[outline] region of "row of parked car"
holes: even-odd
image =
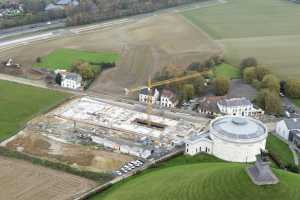
[[[131,171],[136,168],[140,167],[144,165],[144,162],[140,160],[134,160],[136,161],[131,161],[122,166],[123,167],[119,169],[121,170],[116,171],[115,174],[119,176],[123,175]]]

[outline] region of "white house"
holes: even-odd
[[[82,78],[79,74],[73,73],[66,73],[62,74],[62,77],[61,86],[66,88],[75,89],[79,89],[81,86],[82,82]]]
[[[160,101],[160,103],[161,107],[174,108],[178,103],[177,99],[176,101],[176,96],[172,91],[165,89],[164,89],[161,94]]]
[[[156,89],[152,89],[150,90],[149,88],[145,88],[141,90],[140,89],[139,97],[139,101],[143,103],[147,103],[149,100],[151,104],[156,104],[158,102],[159,98],[159,91]],[[151,94],[150,92],[151,90]]]
[[[185,152],[186,154],[193,155],[197,154],[201,152],[205,152],[213,155],[223,160],[234,162],[252,162],[256,160],[256,155],[261,153],[259,152],[265,149],[266,143],[266,139],[268,134],[266,126],[261,122],[255,119],[248,117],[244,117],[232,116],[228,116],[220,117],[213,120],[210,125],[209,131],[204,133],[200,133],[193,136],[185,141],[186,145]]]
[[[209,136],[209,134],[207,133],[203,133],[201,134],[192,136],[192,137],[187,140],[186,139],[186,144],[185,153],[193,156],[201,152],[203,152],[211,154],[213,145],[213,142]]]
[[[276,126],[276,133],[283,138],[287,140],[292,141],[293,137],[293,134],[291,133],[300,132],[300,118],[293,118],[291,119],[285,119],[278,122]]]
[[[250,100],[244,97],[240,98],[224,99],[217,102],[218,107],[221,113],[228,115],[238,116],[242,116],[259,117],[264,114],[264,111],[262,109],[258,108],[258,109],[254,107]]]

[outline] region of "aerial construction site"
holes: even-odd
[[[62,162],[85,169],[104,172],[110,172],[117,169],[127,162],[135,158],[146,160],[156,159],[174,151],[178,147],[184,144],[185,139],[196,133],[204,129],[206,122],[184,119],[177,117],[171,117],[163,115],[149,115],[141,110],[138,106],[103,100],[91,97],[78,97],[63,104],[42,116],[35,118],[27,124],[26,128],[21,131],[17,135],[6,142],[6,146],[38,156],[48,159]]]

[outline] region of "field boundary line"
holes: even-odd
[[[199,3],[190,7],[192,8],[184,8],[173,11],[176,13],[180,13],[193,10],[205,8],[211,7],[224,4],[229,3],[225,0],[216,0],[218,1],[211,3],[213,2],[206,1],[208,2],[197,2]],[[206,5],[202,5],[200,4],[205,4],[203,3],[209,3]]]
[[[223,44],[216,40],[210,35],[198,26],[196,25],[192,22],[184,17],[183,15],[179,14],[179,17],[183,19],[186,23],[190,25],[198,31],[204,35],[210,40],[213,41],[221,50],[223,54],[224,52],[224,46]]]
[[[296,38],[300,37],[300,33],[298,34],[294,34],[280,35],[258,36],[239,37],[235,38],[226,38],[220,39],[216,39],[214,40],[220,42],[233,41],[244,40],[261,39],[270,39],[287,38],[292,37]]]

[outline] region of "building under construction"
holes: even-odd
[[[148,115],[145,113],[132,109],[126,104],[108,103],[96,98],[88,97],[83,97],[71,101],[63,105],[52,112],[48,115],[56,118],[58,120],[63,120],[72,121],[82,135],[88,136],[93,142],[118,151],[124,153],[140,157],[147,158],[159,151],[170,151],[177,145],[183,144],[185,139],[196,132],[198,132],[203,129],[203,124],[192,122],[185,120],[177,120],[155,115]]]

